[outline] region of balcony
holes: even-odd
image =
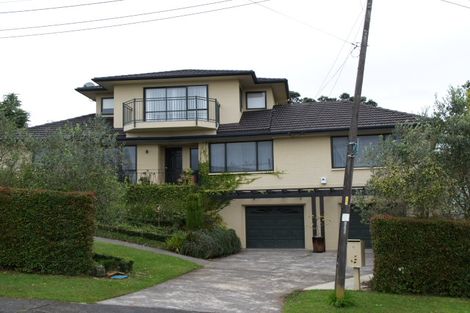
[[[123,103],[123,127],[126,132],[158,129],[167,130],[190,130],[217,129],[220,121],[220,105],[216,99],[197,96],[187,96],[185,97],[174,97],[135,99],[130,100]]]

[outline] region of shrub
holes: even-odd
[[[196,230],[202,228],[204,224],[204,209],[202,195],[197,193],[193,194],[188,200],[186,207],[186,225],[188,229],[192,230]]]
[[[98,224],[97,227],[100,230],[114,232],[136,237],[139,237],[163,242],[167,239],[169,235],[162,230],[157,228],[150,225],[135,226],[129,225],[112,225]]]
[[[231,255],[237,253],[241,250],[241,244],[239,239],[234,230],[219,227],[211,230],[202,230],[190,232],[182,246],[181,253],[182,254],[199,258],[207,259]]]
[[[386,216],[379,216],[372,219],[371,225],[374,254],[374,275],[372,287],[377,291],[397,293],[410,293],[449,296],[470,296],[470,222],[436,219],[403,218]]]
[[[93,238],[95,230],[95,198],[93,194],[79,193],[68,193],[52,191],[46,191],[0,188],[0,267],[28,272],[54,273],[74,275],[88,273],[93,266],[92,252]]]
[[[173,251],[177,253],[180,253],[182,249],[183,245],[187,238],[187,233],[183,231],[177,231],[166,241],[165,245],[168,250]]]
[[[177,228],[185,226],[186,204],[195,186],[188,185],[179,185],[169,184],[157,185],[137,184],[137,185],[128,185],[125,197],[127,206],[127,220],[134,223],[148,223],[160,226],[171,226]]]

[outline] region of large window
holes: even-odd
[[[137,179],[137,150],[136,146],[125,146],[123,150],[122,172],[125,179],[132,183],[136,183]]]
[[[210,145],[210,160],[211,172],[242,172],[265,171],[269,171],[273,170],[273,150],[272,141],[259,141],[257,142],[218,143]]]
[[[191,86],[179,87],[157,88],[145,88],[145,120],[150,121],[179,120],[207,120],[208,118],[208,95],[207,86]]]
[[[370,167],[378,164],[374,164],[372,155],[373,151],[384,137],[385,136],[379,135],[369,135],[365,136],[358,136],[357,152],[354,164],[355,167]],[[332,156],[333,168],[344,168],[346,164],[346,158],[348,141],[348,137],[332,137]]]
[[[266,92],[262,91],[264,92],[246,92],[246,99],[247,109],[265,109],[266,107]]]
[[[101,101],[101,114],[104,115],[113,115],[114,111],[114,98],[102,98]]]

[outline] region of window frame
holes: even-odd
[[[346,166],[335,166],[334,153],[334,138],[349,138],[349,136],[348,135],[344,135],[342,136],[339,135],[335,136],[330,136],[330,151],[331,159],[330,157],[331,163],[331,168],[334,169],[345,169]],[[382,137],[382,141],[385,141],[387,136],[391,134],[389,133],[383,133],[379,134],[366,134],[356,136],[359,137],[364,137],[373,136]],[[353,168],[367,168],[378,167],[374,165],[370,166],[359,166],[355,164]]]
[[[166,114],[167,113],[172,111],[168,111],[168,106],[167,91],[166,89],[173,88],[184,88],[186,89],[185,94],[186,100],[186,113],[188,110],[188,87],[205,87],[206,91],[207,109],[206,107],[207,113],[207,120],[209,117],[209,98],[210,100],[209,93],[209,85],[207,84],[195,84],[193,85],[173,85],[175,86],[169,85],[165,86],[145,87],[143,89],[143,120],[146,121],[147,119],[146,117],[148,112],[147,111],[146,98],[147,90],[150,89],[165,89],[165,110]]]
[[[214,142],[209,144],[209,172],[217,174],[222,173],[239,173],[262,172],[274,172],[274,144],[272,139],[268,140],[245,141],[223,142]],[[256,163],[256,170],[243,172],[244,171],[227,171],[227,144],[235,144],[237,143],[255,143]],[[271,142],[271,151],[272,167],[269,169],[265,169],[259,170],[259,150],[258,146],[259,142]],[[212,171],[212,151],[211,146],[214,144],[223,144],[224,158],[224,171]]]
[[[100,101],[101,104],[100,109],[100,114],[103,116],[112,116],[114,115],[115,105],[114,101],[114,97],[102,97]],[[104,113],[103,110],[103,100],[107,100],[105,99],[113,99],[113,112],[111,113]]]
[[[263,91],[246,91],[245,93],[245,97],[246,109],[249,110],[258,110],[267,109],[267,93],[264,89]],[[254,94],[256,93],[263,93],[264,95],[264,107],[260,108],[250,108],[248,102],[248,98],[249,94]]]
[[[199,172],[199,151],[199,147],[191,147],[189,148],[190,164],[190,168],[193,173],[195,173]],[[198,151],[197,156],[198,154],[198,169],[196,170],[195,171],[192,167],[193,159],[192,151],[195,150],[197,150]]]
[[[136,184],[138,181],[138,146],[136,145],[126,145],[122,148],[124,149],[126,147],[134,147],[135,149],[135,164],[134,169],[124,169],[121,161],[121,169],[125,177],[129,178],[129,177],[128,173],[131,172],[135,174],[135,177],[136,181],[131,183]]]

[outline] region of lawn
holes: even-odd
[[[165,281],[201,267],[194,263],[174,257],[156,254],[127,247],[99,242],[95,242],[95,251],[102,254],[106,254],[134,260],[134,270],[129,279],[123,280],[116,280],[81,276],[75,277],[71,276],[49,275],[19,273],[9,271],[0,273],[0,297],[6,297],[30,299],[39,299],[91,303],[136,291]]]
[[[470,313],[470,301],[464,299],[440,297],[413,296],[405,295],[398,295],[370,292],[348,292],[356,305],[344,308],[336,308],[328,304],[328,296],[334,291],[316,290],[304,292],[295,293],[287,297],[284,309],[284,313],[328,313],[332,312],[359,313],[369,312],[374,313],[394,313],[398,312],[415,313]]]

